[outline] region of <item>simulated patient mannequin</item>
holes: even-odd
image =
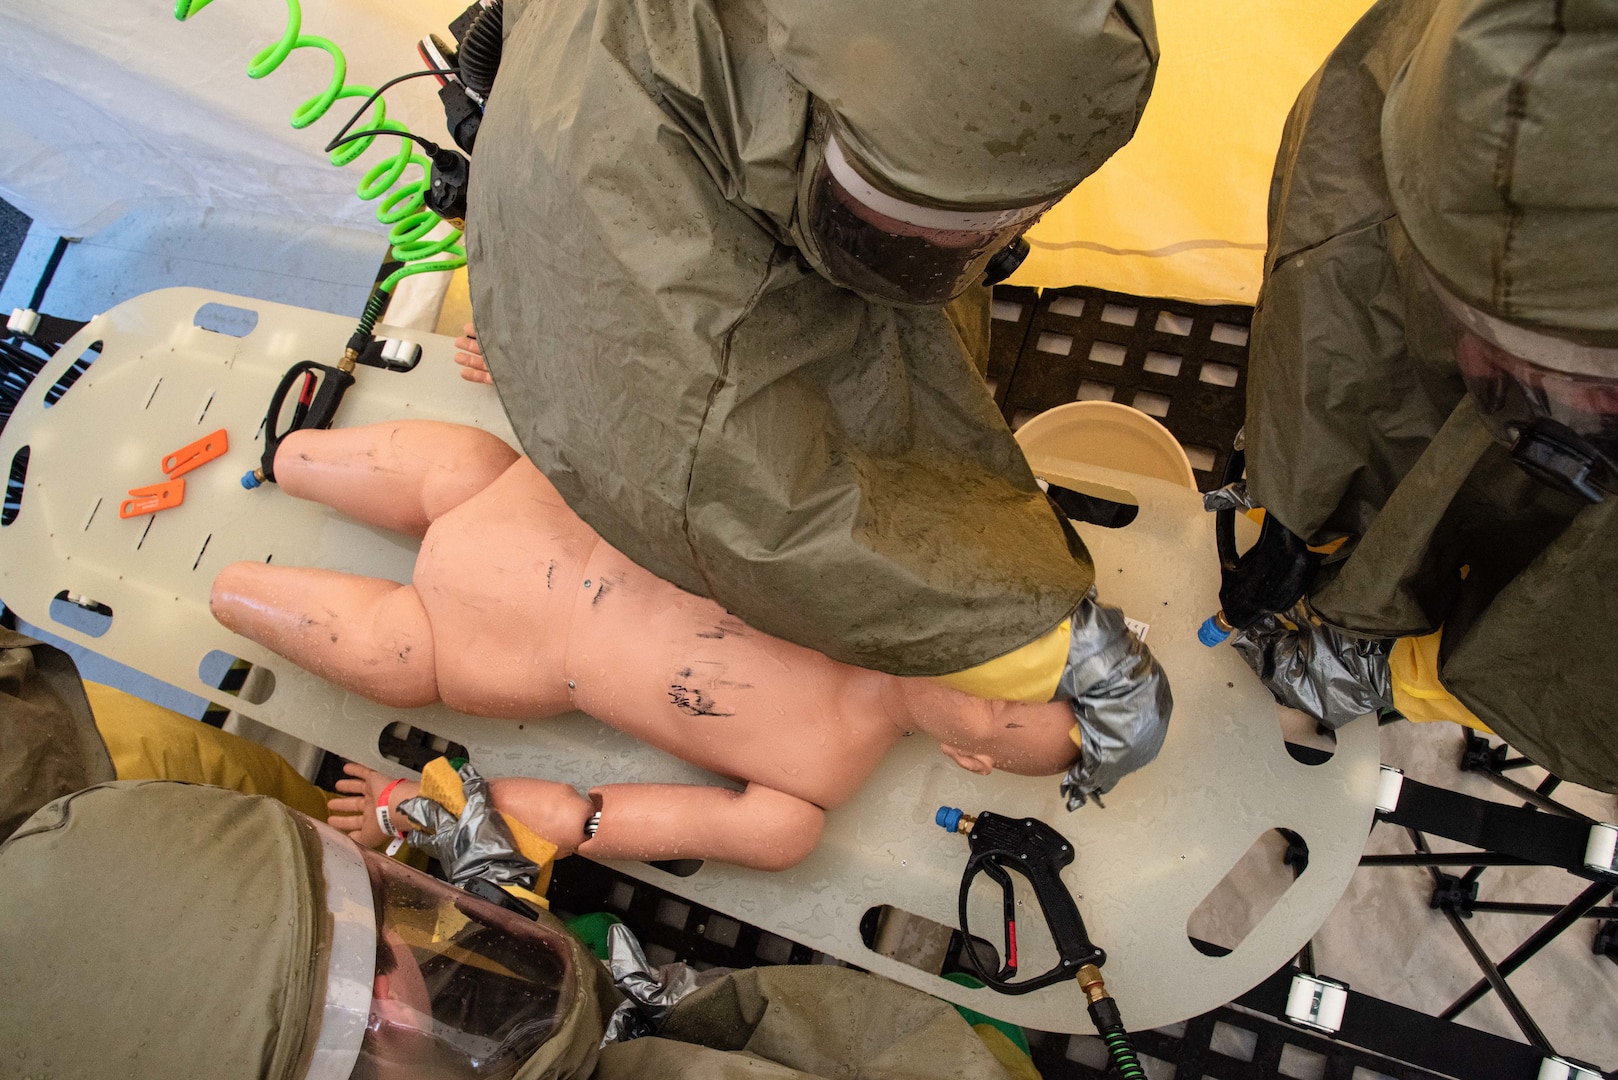
[[[474,715],[529,720],[577,710],[693,764],[746,784],[744,791],[691,785],[608,784],[581,796],[569,785],[525,778],[496,778],[491,785],[496,805],[563,849],[602,858],[709,858],[762,869],[786,869],[814,850],[824,812],[849,800],[898,738],[913,731],[927,732],[960,766],[985,775],[993,766],[1024,775],[1058,774],[1077,758],[1074,715],[1067,703],[1028,704],[982,700],[926,679],[903,678],[853,667],[756,631],[719,608],[654,576],[616,551],[579,519],[537,469],[498,438],[476,428],[407,420],[353,429],[296,432],[284,440],[274,462],[276,480],[289,495],[317,501],[365,522],[423,538],[411,585],[317,569],[238,562],[223,569],[213,585],[212,610],[221,623],[340,686],[383,704],[413,708],[438,701]],[[370,809],[386,779],[352,765],[331,821],[374,843],[383,839]],[[404,782],[391,793],[392,808],[416,794],[416,784]],[[586,823],[600,810],[595,836],[586,839]]]

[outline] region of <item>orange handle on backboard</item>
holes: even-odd
[[[148,514],[181,505],[184,500],[185,483],[183,479],[171,479],[161,483],[129,490],[131,498],[124,500],[120,506],[120,518],[128,518]]]
[[[228,451],[228,439],[226,429],[220,429],[164,457],[161,464],[162,471],[171,479],[175,479],[205,463],[221,456]]]

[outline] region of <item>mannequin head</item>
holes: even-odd
[[[1064,772],[1079,756],[1079,746],[1071,737],[1076,721],[1070,706],[1064,702],[1033,704],[979,699],[930,680],[916,679],[900,683],[905,709],[891,709],[891,715],[907,717],[909,728],[939,739],[941,751],[966,770],[985,776],[993,769],[1029,776],[1046,776]]]

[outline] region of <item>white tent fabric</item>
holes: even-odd
[[[367,226],[382,235],[373,204],[362,203],[353,192],[364,170],[393,151],[398,140],[379,140],[359,161],[339,170],[320,151],[361,99],[339,100],[324,119],[302,132],[291,128],[289,119],[300,103],[319,92],[331,77],[331,62],[323,50],[299,48],[277,71],[256,82],[246,76],[247,63],[258,50],[282,37],[289,8],[278,0],[218,0],[183,24],[174,18],[172,0],[0,0],[6,60],[0,72],[0,195],[52,231],[67,236],[89,235],[136,207],[170,204],[285,215],[316,223]],[[309,0],[303,12],[302,33],[329,37],[347,54],[349,82],[374,88],[388,78],[422,67],[413,43],[428,31],[440,31],[466,6],[456,0],[417,0],[405,6],[371,0]],[[434,141],[447,142],[434,79],[405,82],[387,93],[389,115]]]

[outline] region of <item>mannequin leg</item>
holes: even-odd
[[[351,429],[305,430],[288,435],[275,455],[276,482],[290,495],[323,503],[369,524],[420,537],[434,519],[486,488],[518,458],[516,451],[492,434],[470,426],[430,421],[390,421]]]
[[[277,567],[247,561],[229,565],[215,578],[210,603],[213,615],[227,628],[260,643],[303,668],[377,702],[398,707],[417,707],[438,701],[432,631],[416,588],[390,581],[309,568]]]
[[[579,846],[579,853],[591,858],[629,858],[647,860],[685,858],[714,859],[726,863],[771,871],[790,869],[815,849],[823,828],[824,811],[812,803],[757,784],[749,784],[743,792],[692,785],[658,784],[615,784],[592,789],[590,796],[601,808],[601,820],[596,835]]]

